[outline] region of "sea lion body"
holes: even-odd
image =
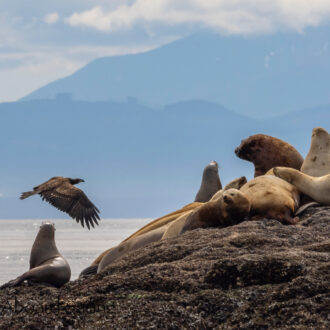
[[[274,170],[274,174],[278,177],[288,182],[293,185],[301,192],[306,195],[310,197],[315,201],[323,205],[330,206],[330,174],[318,177],[311,176],[301,172],[294,169],[287,168],[281,167],[275,167]]]
[[[52,285],[56,287],[61,287],[70,280],[71,274],[71,270],[69,265],[65,258],[61,255],[56,246],[54,236],[55,228],[53,223],[47,222],[42,224],[32,247],[30,257],[30,270],[26,272],[18,278],[7,283],[0,288],[15,286],[18,285],[27,279],[28,281],[42,283]]]
[[[310,149],[301,167],[301,172],[311,176],[318,177],[330,174],[330,137],[327,131],[322,128],[318,127],[313,129]]]
[[[243,220],[245,216],[249,213],[250,205],[249,200],[239,191],[235,189],[226,190],[222,195],[222,197],[215,201],[211,201],[204,203],[195,210],[191,210],[177,219],[163,226],[126,241],[124,241],[117,246],[113,248],[104,256],[99,264],[97,272],[101,272],[109,265],[127,253],[134,251],[154,242],[171,237],[180,235],[188,230],[192,230],[196,228],[204,228],[214,226],[227,226],[235,224]]]
[[[163,226],[145,233],[141,235],[135,237],[127,241],[124,241],[117,246],[110,249],[104,256],[101,260],[99,264],[97,269],[97,273],[99,273],[103,270],[110,264],[124,255],[130,252],[141,248],[153,242],[159,241],[161,239],[169,224]]]
[[[250,211],[250,202],[244,193],[236,189],[231,189],[223,191],[222,195],[218,199],[205,203],[190,213],[182,216],[175,221],[170,223],[163,236],[162,239],[178,236],[189,230],[192,230],[197,228],[216,227],[220,226],[223,227],[233,225],[243,221]]]
[[[263,175],[273,167],[278,166],[291,167],[299,170],[303,162],[303,158],[297,150],[290,144],[284,141],[274,137],[262,134],[257,134],[244,139],[241,143],[235,150],[235,154],[240,158],[244,160],[250,161],[254,164],[255,170],[254,177]]]
[[[299,192],[296,187],[277,177],[272,175],[262,175],[264,176],[259,176],[250,181],[243,186],[240,191],[242,191],[250,201],[251,205],[250,217],[253,219],[269,218],[276,219],[284,224],[296,224],[300,219],[292,217],[299,206],[300,201]]]
[[[223,188],[222,187],[219,176],[218,171],[218,164],[216,161],[212,161],[204,168],[201,185],[199,190],[196,196],[194,201],[197,202],[205,202],[209,201],[214,194],[219,190]]]

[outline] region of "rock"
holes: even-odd
[[[20,287],[0,291],[0,329],[77,328],[97,328],[101,329],[116,328],[213,328],[228,329],[232,328],[253,329],[328,329],[330,325],[330,207],[313,207],[304,213],[299,224],[295,226],[285,226],[275,220],[247,221],[235,226],[223,228],[196,229],[179,237],[151,244],[144,248],[127,255],[110,266],[105,272],[83,280],[72,281],[59,290],[38,285],[32,286],[25,284]]]

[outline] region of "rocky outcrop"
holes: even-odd
[[[117,328],[174,328],[267,329],[329,329],[330,322],[330,207],[316,207],[306,211],[297,226],[285,226],[275,220],[245,221],[238,225],[221,229],[215,228],[194,230],[179,237],[151,244],[144,248],[129,254],[114,264],[105,272],[89,278],[70,282],[59,290],[39,285],[35,286],[24,285],[16,288],[9,288],[0,292],[0,328],[7,329],[66,328],[98,328],[102,329]]]

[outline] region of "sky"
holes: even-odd
[[[201,30],[209,29],[222,35],[237,35],[252,36],[270,34],[282,34],[288,31],[302,34],[307,27],[317,28],[330,22],[330,0],[324,0],[164,0],[55,0],[51,1],[37,0],[22,1],[18,0],[0,0],[0,102],[14,101],[52,81],[71,74],[95,58],[114,55],[129,54],[146,51]]]

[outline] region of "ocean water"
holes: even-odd
[[[82,227],[74,221],[69,219],[61,220],[51,220],[55,225],[56,229],[55,236],[56,245],[61,254],[66,258],[70,265],[71,269],[71,280],[76,279],[81,271],[86,267],[103,251],[118,244],[124,239],[150,221],[152,219],[102,219],[99,225],[94,229],[89,230]],[[40,226],[44,220],[0,220],[0,285],[19,276],[29,269],[29,261],[31,248]]]

